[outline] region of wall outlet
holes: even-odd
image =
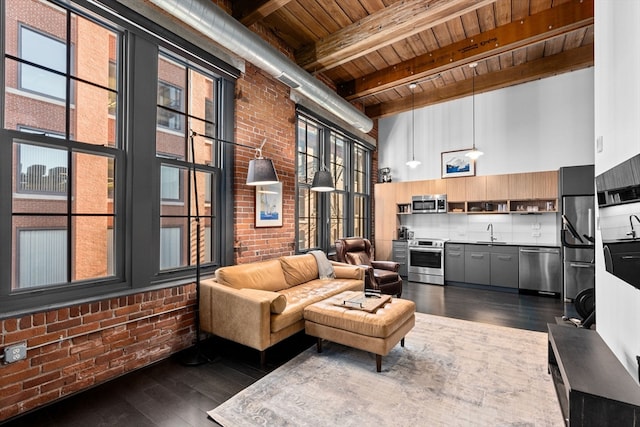
[[[541,227],[540,223],[533,223],[532,225],[532,229],[535,230],[539,230]]]
[[[539,231],[533,231],[532,233],[532,237],[541,237],[541,232]]]
[[[22,360],[26,358],[27,346],[26,342],[21,343],[5,347],[4,352],[4,363],[6,364],[16,362]]]

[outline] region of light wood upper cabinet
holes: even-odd
[[[465,181],[466,190],[465,188],[466,198],[467,201],[484,201],[488,200],[486,195],[487,191],[487,176],[472,176],[470,177],[465,177]]]
[[[508,175],[509,179],[509,199],[513,200],[542,199],[556,199],[558,195],[558,171],[544,171],[539,172],[512,174]]]
[[[556,199],[558,196],[558,171],[547,171],[534,173],[532,193],[534,199]]]
[[[492,175],[486,176],[486,201],[498,201],[507,200],[509,197],[509,175]]]
[[[414,182],[408,181],[404,181],[406,182],[401,182],[393,183],[395,194],[395,203],[411,203],[411,199],[414,185]]]
[[[381,241],[388,240],[390,245],[391,240],[395,239],[396,227],[396,214],[397,210],[396,195],[398,185],[394,183],[379,183],[375,185],[374,192],[375,214],[375,226],[374,226],[376,241],[381,240]]]
[[[451,178],[445,179],[446,183],[446,193],[448,202],[462,202],[466,201],[466,181],[463,176],[456,178]]]
[[[533,174],[531,173],[519,173],[515,174],[509,174],[509,199],[524,199],[528,199],[532,198]]]

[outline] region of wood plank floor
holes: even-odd
[[[3,424],[7,426],[83,426],[212,426],[217,425],[205,415],[210,410],[314,344],[316,340],[301,333],[267,350],[267,367],[260,369],[258,352],[221,339],[209,339],[202,343],[203,352],[211,357],[212,362],[194,367],[184,365],[185,355],[181,354],[114,380]],[[439,286],[405,282],[403,298],[415,301],[419,312],[536,331],[546,331],[546,324],[552,322],[570,308],[558,298],[530,295],[456,286]]]

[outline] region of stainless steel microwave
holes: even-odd
[[[447,200],[446,195],[442,194],[436,195],[430,195],[412,196],[412,206],[411,213],[447,213]]]

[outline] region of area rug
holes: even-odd
[[[382,372],[376,373],[375,355],[330,342],[323,342],[323,352],[319,354],[313,346],[208,413],[211,418],[225,427],[244,426],[413,426],[564,426],[563,420],[551,378],[547,371],[547,334],[416,313],[416,326],[406,337],[404,348],[398,344],[382,361]]]

